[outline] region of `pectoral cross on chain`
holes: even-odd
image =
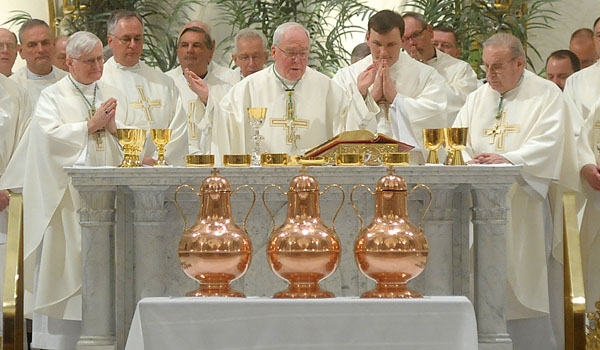
[[[97,152],[98,151],[103,151],[104,149],[103,137],[105,130],[103,129],[99,129],[101,130],[98,130],[93,133],[93,137],[95,142]],[[90,119],[93,117],[96,112],[96,108],[91,108],[89,111]]]
[[[190,102],[189,100],[189,105],[187,118],[188,128],[189,138],[193,140],[197,140],[198,138],[198,133],[197,126],[195,121],[196,105],[196,101],[192,100]]]
[[[151,124],[155,122],[152,116],[151,109],[161,107],[161,100],[148,100],[145,94],[144,90],[142,86],[136,86],[141,100],[134,102],[130,103],[130,106],[135,109],[143,109],[147,120]]]
[[[484,129],[484,136],[490,136],[490,144],[496,143],[496,150],[504,150],[505,137],[507,133],[520,133],[520,125],[507,125],[505,120],[506,116],[506,112],[503,112],[500,119],[496,123],[492,129]]]
[[[293,90],[289,89],[286,89],[288,96],[288,100],[286,106],[286,117],[278,119],[272,118],[270,122],[270,126],[280,126],[286,128],[286,143],[292,145],[292,150],[297,150],[297,141],[301,138],[296,132],[296,128],[299,127],[308,128],[310,121],[306,120],[297,119],[295,115],[295,109],[294,102],[292,98]]]

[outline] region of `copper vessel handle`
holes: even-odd
[[[355,190],[361,187],[366,189],[371,195],[374,195],[374,192],[367,186],[363,184],[358,184],[353,187],[353,188],[350,195],[350,201],[355,212],[360,222],[361,226],[360,230],[358,231],[362,231],[364,228],[364,222],[357,207],[354,202],[353,197]]]
[[[415,185],[408,193],[408,197],[415,189],[419,188],[423,188],[426,189],[429,193],[429,201],[420,219],[419,224],[419,229],[422,230],[422,222],[430,207],[432,199],[432,192],[428,186],[424,184],[417,184],[419,185]]]
[[[271,233],[275,231],[276,227],[276,224],[274,216],[267,204],[265,198],[265,194],[269,188],[275,187],[275,188],[279,189],[279,190],[282,194],[286,195],[288,194],[284,192],[280,186],[273,184],[268,184],[264,189],[262,195],[262,200],[266,210],[271,218],[273,223],[273,227]]]
[[[342,208],[343,204],[345,200],[345,193],[342,187],[338,184],[331,184],[325,188],[323,192],[320,193],[320,196],[324,194],[332,187],[338,188],[341,191],[342,195],[342,200],[337,210],[332,219],[332,221],[331,225],[333,230],[335,231],[335,220],[337,217]]]
[[[177,200],[177,196],[180,189],[184,188],[184,187],[189,189],[195,194],[199,196],[199,195],[192,186],[185,184],[183,184],[178,187],[175,192],[174,197],[174,202],[177,210],[183,219],[184,223],[184,230],[188,229],[187,223],[187,219]]]
[[[247,220],[255,204],[256,198],[256,193],[252,186],[246,184],[238,187],[232,192],[232,196],[236,193],[241,189],[244,188],[248,188],[253,194],[253,200],[249,209],[244,219],[243,226],[243,230],[247,232],[246,226]]]

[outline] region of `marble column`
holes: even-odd
[[[77,345],[78,350],[115,350],[114,286],[113,253],[111,247],[111,241],[114,233],[115,221],[115,198],[116,186],[92,186],[78,189],[83,204],[80,213],[80,221],[82,229],[82,274],[84,278],[82,285],[82,299],[94,301],[83,303],[82,314],[81,335]]]
[[[472,184],[474,242],[473,247],[475,254],[474,268],[475,272],[474,279],[475,296],[474,305],[477,319],[479,346],[479,350],[508,350],[513,348],[511,339],[507,332],[504,316],[505,291],[506,287],[506,242],[507,194],[510,184]]]

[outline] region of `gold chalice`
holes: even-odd
[[[260,133],[260,129],[264,123],[266,115],[267,108],[263,107],[252,107],[247,109],[250,126],[254,129],[254,134],[252,137],[254,144],[251,154],[251,166],[261,166],[261,158],[260,143],[264,138]]]
[[[132,158],[134,163],[133,167],[141,167],[143,166],[141,158],[141,152],[144,147],[146,139],[146,129],[137,129],[134,133],[134,143],[132,149]]]
[[[444,129],[423,129],[423,133],[424,147],[429,151],[426,163],[434,164],[438,164],[439,162],[437,151],[442,146],[444,135]]]
[[[117,137],[120,144],[123,147],[124,157],[119,167],[125,167],[129,168],[131,167],[135,167],[134,150],[133,148],[135,144],[136,136],[139,133],[139,129],[117,129]]]
[[[465,165],[462,155],[462,150],[466,148],[467,137],[468,133],[468,127],[463,127],[461,128],[444,128],[444,137],[453,155],[452,161],[450,165]]]
[[[170,141],[171,135],[171,129],[151,129],[151,134],[153,143],[157,146],[157,150],[158,156],[155,166],[166,166],[168,165],[164,157],[166,144]]]

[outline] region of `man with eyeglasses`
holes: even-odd
[[[473,69],[468,63],[453,57],[437,49],[432,42],[433,30],[422,15],[414,12],[407,12],[402,15],[405,23],[404,48],[413,58],[435,68],[446,80],[453,92],[453,96],[449,101],[445,112],[449,113],[451,118],[455,117],[459,109],[463,106],[468,94],[474,91],[477,87],[477,77]]]
[[[15,34],[9,30],[4,28],[0,28],[0,73],[7,77],[11,76],[13,74],[12,69],[16,60],[17,54],[17,38]]]
[[[493,165],[500,164],[523,166],[521,172],[509,191],[508,202],[510,207],[506,237],[507,284],[504,313],[508,330],[515,349],[564,349],[564,331],[560,325],[562,317],[562,267],[559,262],[563,252],[558,248],[562,239],[553,236],[552,222],[547,197],[549,185],[560,177],[563,154],[574,150],[563,149],[565,133],[570,133],[566,103],[559,88],[553,83],[525,69],[526,59],[522,44],[514,35],[499,32],[483,43],[483,60],[486,71],[487,83],[468,96],[466,103],[458,115],[453,127],[469,127],[464,158],[471,164]]]
[[[105,62],[103,80],[107,83],[119,89],[126,97],[129,102],[126,107],[127,111],[128,124],[134,127],[148,130],[148,134],[146,144],[142,153],[143,163],[147,165],[154,165],[156,161],[155,156],[156,148],[150,135],[150,129],[171,129],[171,139],[166,148],[165,158],[169,165],[185,165],[184,156],[189,153],[189,143],[187,129],[187,120],[180,93],[173,80],[158,70],[150,67],[140,60],[143,51],[144,27],[141,17],[134,12],[126,10],[120,10],[113,13],[107,22],[108,44],[113,52],[113,57]]]
[[[26,66],[17,70],[9,77],[26,90],[30,97],[32,106],[35,106],[41,92],[45,88],[51,85],[66,76],[66,72],[52,65],[52,58],[54,54],[54,37],[50,28],[46,22],[38,19],[30,19],[21,25],[18,35],[20,43],[18,49],[20,57],[26,61]]]
[[[0,183],[0,188],[22,189],[24,208],[24,284],[27,291],[33,293],[32,304],[26,306],[26,313],[33,312],[33,330],[32,349],[75,349],[80,336],[82,272],[81,267],[81,227],[79,223],[80,198],[78,192],[72,185],[63,167],[78,165],[97,166],[117,166],[122,159],[122,152],[116,135],[117,125],[123,126],[127,118],[126,100],[119,91],[101,81],[103,66],[102,43],[98,37],[88,32],[77,32],[70,36],[66,49],[67,56],[66,60],[70,73],[58,82],[42,91],[26,134],[26,147],[19,146],[16,153]],[[27,160],[22,165],[20,159]]]
[[[213,118],[219,102],[232,86],[230,82],[222,80],[214,74],[214,70],[210,70],[209,66],[214,53],[214,42],[208,33],[203,28],[192,26],[182,30],[178,40],[177,55],[180,65],[167,73],[175,82],[181,94],[187,116],[189,144],[190,153],[197,154],[214,154],[211,148]]]
[[[448,107],[448,101],[452,93],[444,79],[434,68],[419,63],[402,50],[402,38],[404,34],[404,22],[400,14],[390,10],[382,10],[369,19],[366,40],[370,48],[371,55],[337,72],[333,79],[346,89],[353,99],[349,111],[346,126],[347,130],[365,129],[393,136],[396,139],[415,146],[410,155],[411,163],[418,164],[425,163],[422,129],[448,127],[453,122],[445,111]]]
[[[269,58],[269,53],[267,49],[268,42],[265,36],[262,32],[252,28],[244,28],[237,33],[234,39],[235,45],[235,50],[231,57],[237,67],[234,71],[239,72],[239,76],[240,80],[249,75],[257,72],[263,69]]]
[[[213,138],[221,154],[238,153],[250,153],[253,146],[252,138],[253,132],[248,120],[247,108],[256,107],[263,107],[267,108],[265,121],[260,130],[260,134],[265,138],[260,147],[263,153],[286,153],[292,155],[301,154],[305,151],[328,140],[338,133],[342,131],[349,101],[343,90],[326,76],[307,66],[310,53],[310,35],[306,28],[297,23],[289,22],[281,25],[275,30],[271,52],[274,63],[262,70],[246,77],[233,87],[221,102],[222,116],[215,123],[216,132]]]
[[[439,50],[455,58],[460,59],[461,53],[461,49],[459,45],[457,35],[455,31],[450,27],[442,25],[438,25],[433,28],[432,44]]]

